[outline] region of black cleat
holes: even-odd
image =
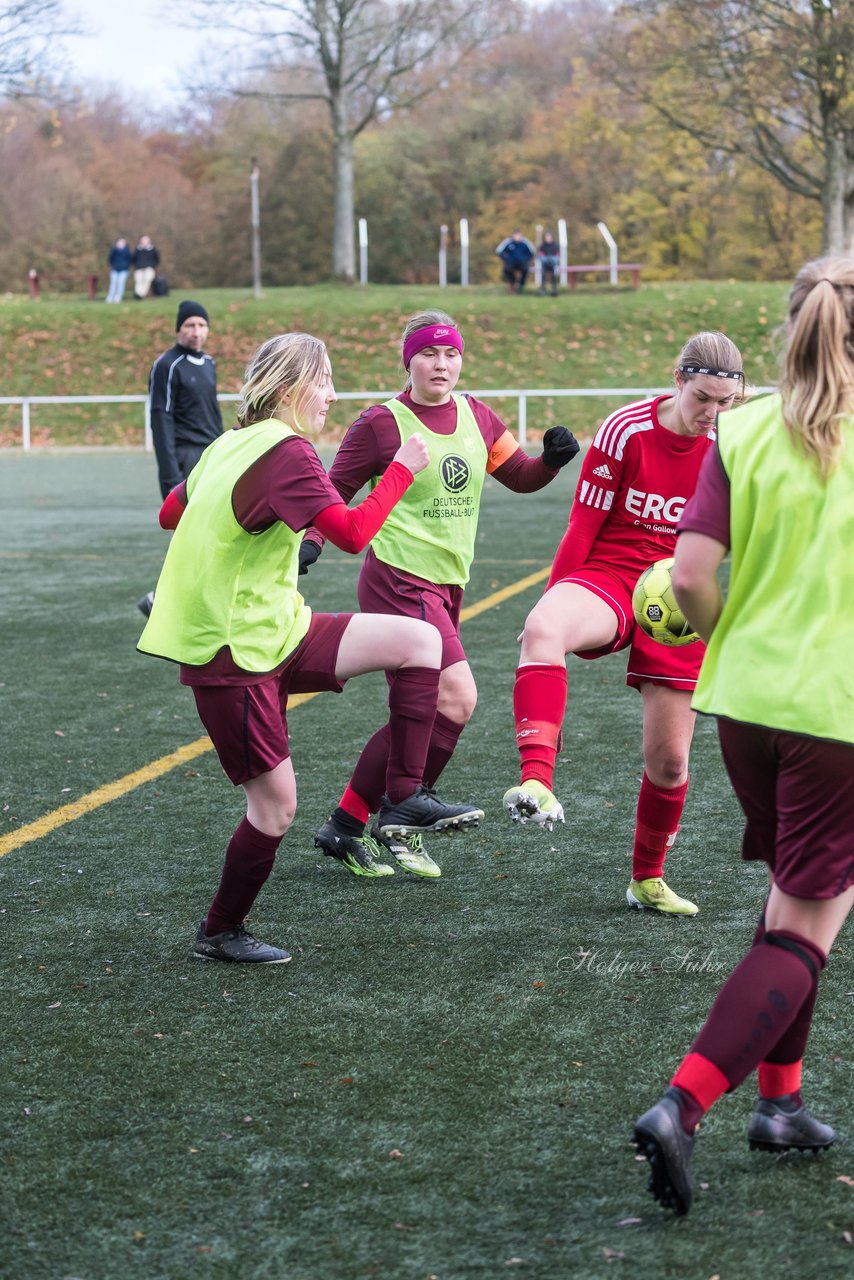
[[[330,817],[315,834],[314,846],[323,850],[324,854],[337,859],[354,875],[369,878],[387,877],[394,874],[394,868],[381,860],[382,850],[375,840],[369,836],[356,837],[344,831],[335,823],[334,818]]]
[[[208,960],[218,960],[230,962],[266,964],[282,964],[291,961],[291,954],[285,950],[264,943],[254,937],[241,924],[233,929],[209,936],[205,932],[205,920],[200,923],[196,938],[193,953],[196,958]]]
[[[681,1124],[679,1107],[680,1091],[672,1085],[659,1102],[644,1114],[635,1125],[633,1140],[638,1150],[647,1160],[650,1166],[648,1189],[656,1200],[679,1216],[687,1215],[693,1200],[693,1162],[694,1136],[686,1134]]]
[[[816,1152],[829,1148],[838,1138],[833,1128],[821,1122],[803,1105],[793,1107],[788,1094],[779,1098],[758,1098],[748,1129],[749,1149],[780,1153],[792,1149]]]
[[[376,825],[384,836],[462,830],[476,826],[484,816],[484,812],[475,806],[446,804],[439,799],[431,788],[422,785],[410,797],[394,805],[384,796]]]
[[[136,606],[146,618],[150,615],[154,600],[154,592],[150,591],[138,600]]]

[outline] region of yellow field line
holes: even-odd
[[[57,809],[30,823],[0,837],[0,857],[26,844],[39,839],[59,828],[129,793],[139,787],[212,750],[212,744],[208,736],[204,736],[160,758]],[[546,578],[550,570],[546,568],[529,575],[462,610],[461,622],[474,618]],[[315,693],[297,694],[289,700],[289,709],[309,701],[319,695]]]
[[[550,567],[538,571],[498,591],[461,611],[461,622],[469,620],[507,600],[529,587],[547,578],[550,572]]]

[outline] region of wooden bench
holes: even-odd
[[[50,278],[51,282],[57,281],[65,283],[79,283],[85,280],[87,295],[90,300],[96,300],[98,296],[98,275],[93,273],[82,276],[74,275],[63,275],[51,273]],[[28,276],[29,293],[31,298],[36,299],[40,297],[43,282],[39,272],[34,269],[29,269]]]
[[[575,289],[577,284],[578,276],[587,273],[610,274],[612,269],[611,264],[577,264],[567,266],[565,270],[568,285],[570,289]],[[638,288],[640,281],[640,273],[642,269],[642,264],[630,263],[619,263],[615,268],[617,272],[631,272],[631,287]]]

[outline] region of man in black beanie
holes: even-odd
[[[223,425],[217,398],[215,361],[203,351],[209,332],[209,318],[205,307],[197,301],[184,300],[179,303],[176,320],[176,343],[156,360],[151,370],[149,384],[151,429],[158,468],[158,478],[163,498],[187,477],[208,445],[222,433]],[[140,610],[148,616],[154,593],[150,592],[137,603]]]

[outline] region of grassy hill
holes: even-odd
[[[402,384],[398,340],[403,321],[420,308],[437,307],[447,310],[461,326],[468,343],[461,386],[473,389],[656,386],[668,384],[674,361],[685,339],[700,329],[722,329],[743,349],[748,379],[759,385],[775,380],[775,331],[783,317],[787,286],[779,283],[693,282],[642,285],[638,290],[590,284],[556,298],[507,295],[498,285],[476,288],[383,286],[353,287],[322,286],[268,290],[260,300],[241,290],[195,290],[212,315],[208,349],[218,362],[220,391],[237,392],[252,349],[274,333],[292,329],[314,332],[329,344],[338,391],[393,391]],[[172,343],[178,294],[108,307],[101,302],[47,296],[37,300],[7,294],[0,302],[0,338],[4,352],[0,396],[124,395],[145,393],[151,361]],[[32,443],[42,445],[141,443],[142,406],[33,407]],[[609,406],[598,401],[542,401],[528,417],[531,431],[561,421],[588,435]],[[0,445],[20,444],[20,407],[0,405]],[[330,419],[330,435],[340,434],[354,415],[353,405],[341,404]],[[493,405],[514,428],[515,401]]]

